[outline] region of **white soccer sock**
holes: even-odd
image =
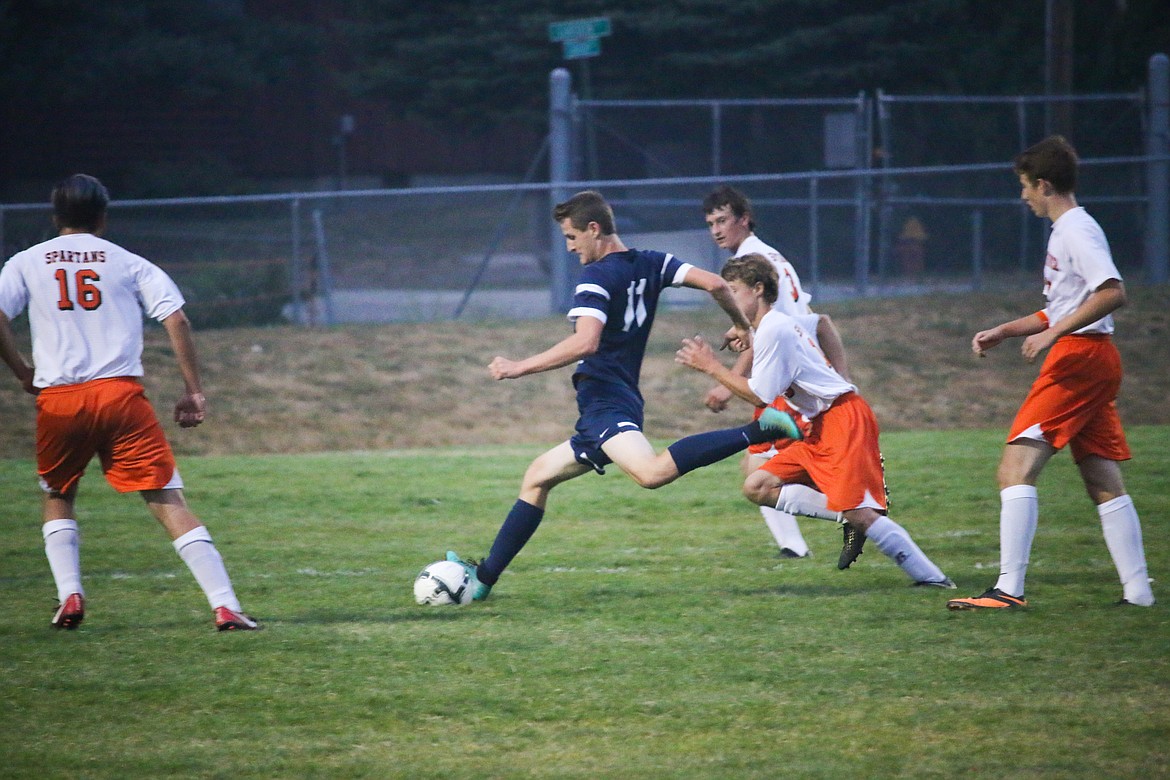
[[[827,496],[811,487],[796,483],[782,485],[779,494],[776,509],[782,512],[816,518],[829,520],[835,522],[841,522],[840,513],[827,510]]]
[[[1097,508],[1101,521],[1105,540],[1121,580],[1125,600],[1138,606],[1150,606],[1154,604],[1154,598],[1149,582],[1139,517],[1129,495],[1124,495],[1101,504]]]
[[[1016,485],[1001,489],[1000,546],[1000,573],[995,587],[1008,594],[1017,597],[1023,597],[1026,574],[1030,558],[1030,552],[1037,526],[1038,516],[1038,493],[1034,485]]]
[[[59,519],[43,523],[42,528],[46,554],[57,589],[58,599],[61,603],[73,593],[80,593],[84,595],[81,579],[79,548],[79,527],[74,519]]]
[[[237,612],[241,611],[241,606],[235,594],[222,558],[212,540],[209,532],[205,526],[199,526],[173,541],[174,548],[189,568],[213,609],[223,606]]]
[[[870,527],[866,533],[867,538],[873,541],[884,554],[892,560],[915,582],[938,582],[946,579],[946,575],[928,558],[912,539],[906,530],[887,516],[880,516]]]
[[[761,505],[760,510],[766,525],[772,534],[776,542],[781,549],[788,548],[798,555],[803,556],[809,552],[809,548],[803,537],[796,519],[792,514]]]

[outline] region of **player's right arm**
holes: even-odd
[[[1047,319],[1040,311],[976,333],[972,340],[972,351],[981,357],[988,350],[992,349],[1006,339],[1031,335],[1042,332],[1048,327]]]
[[[710,346],[697,334],[693,339],[683,339],[681,348],[676,351],[676,362],[680,364],[709,375],[729,391],[738,397],[757,407],[767,406],[767,402],[753,392],[746,377],[723,365]]]
[[[726,409],[733,394],[729,388],[722,384],[718,384],[711,388],[704,397],[704,405],[713,412],[717,413]],[[753,351],[751,347],[739,353],[734,364],[730,369],[734,374],[746,378],[750,373],[753,356]]]
[[[36,395],[39,391],[33,384],[34,370],[33,366],[27,362],[17,347],[15,336],[11,328],[9,319],[4,312],[0,310],[0,357],[9,367],[25,389],[29,394]]]
[[[514,361],[497,355],[489,365],[489,370],[493,378],[497,380],[516,378],[530,374],[551,370],[572,364],[595,353],[599,348],[604,324],[600,319],[587,315],[582,315],[576,318],[574,333],[543,352],[519,361]]]

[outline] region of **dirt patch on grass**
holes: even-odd
[[[566,319],[536,321],[362,326],[316,329],[284,327],[206,331],[196,334],[212,413],[208,423],[187,432],[168,422],[167,431],[179,454],[276,453],[529,443],[555,443],[569,436],[576,415],[569,368],[503,383],[490,380],[485,367],[495,354],[520,358],[550,346],[570,331]],[[1042,302],[1036,288],[1023,291],[848,302],[818,306],[833,317],[844,338],[856,383],[875,409],[884,430],[1007,427],[1038,368],[1019,358],[1017,341],[1006,344],[979,360],[968,349],[974,331],[1039,308]],[[659,440],[737,423],[747,417],[747,406],[716,416],[699,405],[710,382],[672,362],[680,338],[700,332],[715,340],[725,326],[714,306],[700,310],[663,313],[656,324],[644,367],[642,389],[647,401],[646,433]],[[1129,305],[1115,315],[1126,374],[1119,406],[1126,424],[1170,424],[1170,287],[1132,287]],[[33,402],[7,373],[0,387],[0,457],[31,457],[33,437]],[[163,330],[149,330],[145,355],[149,396],[166,416],[181,384]]]

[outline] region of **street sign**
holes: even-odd
[[[564,42],[607,36],[611,34],[611,25],[609,17],[597,17],[588,19],[572,20],[550,23],[548,28],[550,42]]]
[[[564,59],[569,60],[586,58],[598,56],[601,50],[599,38],[585,38],[583,39],[573,39],[562,42]]]

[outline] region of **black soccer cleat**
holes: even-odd
[[[837,564],[839,570],[848,569],[862,553],[866,538],[864,533],[848,523],[843,523],[843,546]]]

